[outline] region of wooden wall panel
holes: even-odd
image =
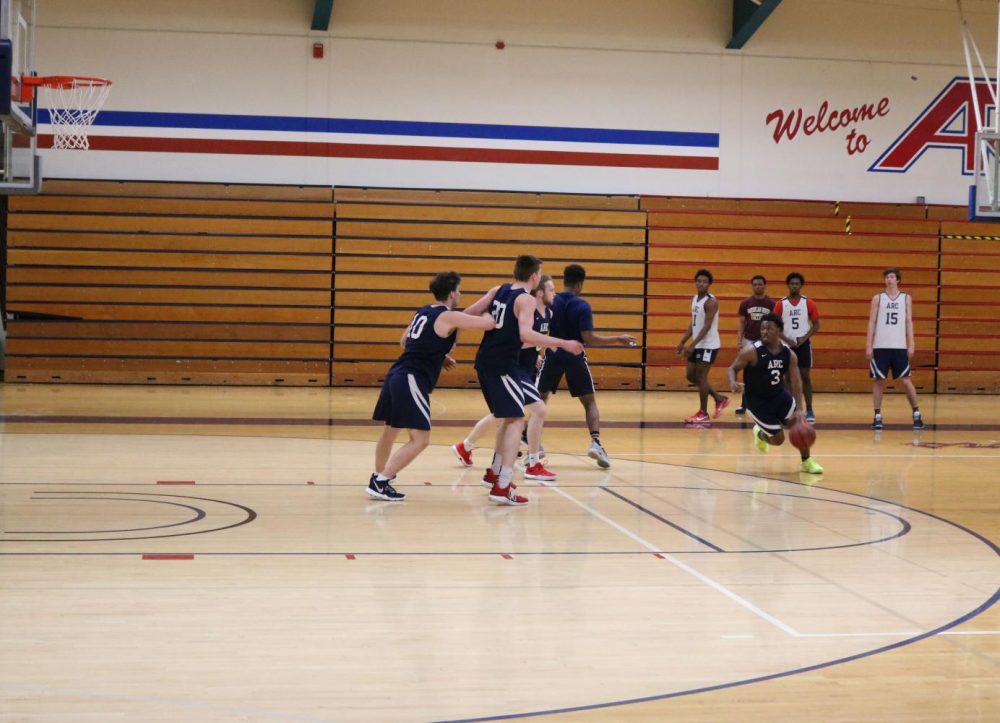
[[[415,309],[431,300],[426,284],[439,271],[455,270],[463,276],[463,304],[469,304],[494,285],[510,280],[516,255],[528,252],[543,259],[543,271],[554,276],[560,289],[563,266],[579,262],[589,271],[583,294],[593,306],[598,330],[608,333],[631,333],[641,338],[644,323],[645,287],[646,218],[634,197],[551,196],[552,204],[543,203],[549,195],[448,192],[404,191],[397,189],[337,189],[337,222],[333,383],[351,385],[378,384],[399,352],[398,338]],[[588,355],[599,385],[605,388],[634,389],[642,388],[642,349],[592,349]],[[466,332],[459,341],[455,354],[460,368],[441,377],[441,386],[476,386],[472,363],[481,335]],[[588,199],[601,202],[588,207]]]
[[[234,185],[60,181],[46,182],[44,194],[9,199],[6,309],[15,316],[8,333],[6,375],[10,380],[31,381],[196,384],[256,384],[329,385],[333,218],[332,189],[318,188]]]

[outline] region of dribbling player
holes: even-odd
[[[760,324],[761,340],[740,352],[728,370],[728,380],[733,393],[746,392],[747,413],[755,422],[753,429],[754,441],[759,451],[766,452],[768,447],[782,444],[784,440],[784,429],[804,420],[804,401],[797,356],[780,340],[784,325],[781,317],[772,313],[765,316]],[[823,468],[811,457],[810,449],[800,450],[801,460],[800,471],[810,474],[823,474]],[[736,381],[736,373],[744,371],[744,384]],[[791,395],[784,382],[786,378],[791,387]]]

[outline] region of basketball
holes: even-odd
[[[815,429],[807,423],[800,421],[791,427],[788,432],[788,437],[792,445],[801,450],[807,450],[815,443],[816,435]]]

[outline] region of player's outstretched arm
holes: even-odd
[[[466,314],[477,316],[489,310],[489,308],[497,291],[501,287],[497,285],[488,290],[485,295],[464,310]]]
[[[487,331],[495,329],[495,322],[490,315],[473,315],[462,311],[450,310],[440,314],[435,321],[435,332],[442,337],[448,336],[455,329],[476,329]]]
[[[597,333],[592,330],[581,330],[581,336],[586,347],[619,345],[626,346],[636,346],[637,342],[635,337],[627,334],[615,335],[602,335]]]
[[[742,392],[745,387],[744,383],[736,381],[736,374],[743,370],[748,366],[755,366],[757,358],[756,350],[752,347],[748,347],[737,354],[733,362],[727,371],[727,375],[731,391],[735,393]]]

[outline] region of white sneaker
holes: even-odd
[[[611,464],[610,460],[606,452],[601,445],[593,441],[588,451],[588,456],[596,461],[599,467],[606,469],[610,468]]]

